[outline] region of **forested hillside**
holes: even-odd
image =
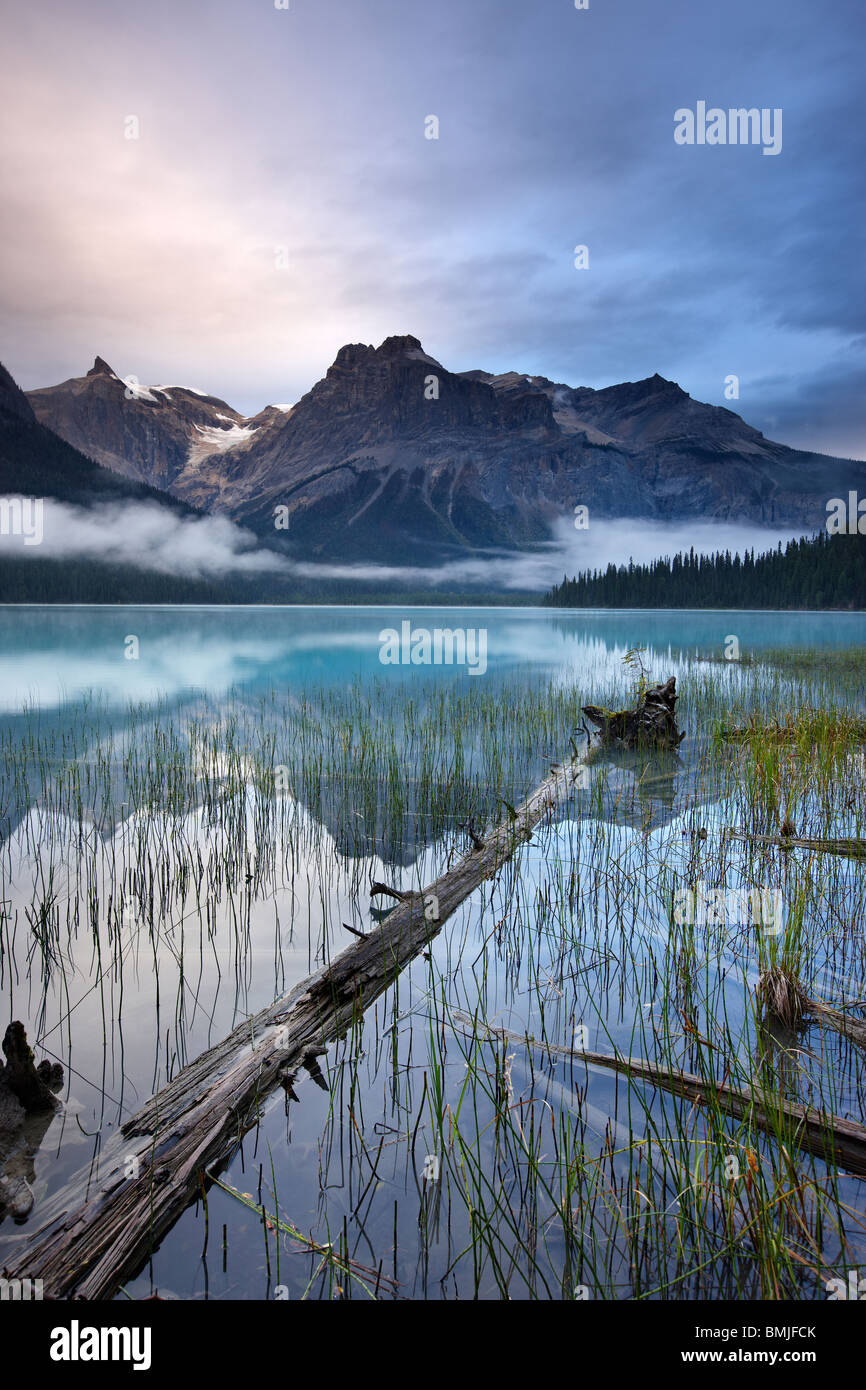
[[[586,571],[571,579],[566,578],[545,597],[545,605],[563,607],[725,608],[866,608],[866,536],[842,534],[830,536],[823,532],[813,538],[805,537],[762,555],[748,550],[742,556],[726,551],[710,556],[696,555],[693,549],[687,554],[661,558],[646,565],[608,565],[606,570]]]

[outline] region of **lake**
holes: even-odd
[[[28,700],[50,708],[79,691],[98,691],[112,703],[176,697],[193,688],[219,699],[236,684],[255,691],[275,684],[293,689],[313,681],[323,684],[407,674],[379,662],[381,630],[398,629],[410,614],[414,626],[487,629],[490,674],[504,677],[519,669],[570,676],[587,656],[603,648],[617,657],[630,647],[645,643],[661,654],[677,650],[722,654],[728,634],[738,635],[743,654],[775,647],[842,647],[864,643],[866,614],[686,611],[590,610],[578,613],[520,607],[475,609],[320,607],[211,608],[0,606],[0,698],[6,711],[13,714]],[[126,660],[125,637],[139,637],[139,659]]]
[[[4,608],[0,609],[0,738],[3,742],[0,961],[3,1025],[20,1018],[36,1052],[64,1065],[63,1105],[24,1164],[35,1204],[27,1219],[0,1223],[0,1263],[39,1221],[40,1205],[180,1068],[347,946],[386,912],[368,887],[422,888],[469,848],[465,824],[494,825],[584,738],[581,704],[628,705],[641,675],[632,648],[653,680],[676,675],[685,738],[678,755],[596,754],[575,793],[500,873],[470,897],[396,983],[291,1089],[272,1092],[233,1158],[160,1243],[118,1297],[224,1298],[568,1298],[824,1296],[826,1282],[866,1256],[858,1182],[822,1159],[796,1154],[799,1216],[788,1212],[791,1168],[778,1134],[691,1105],[530,1040],[632,1056],[746,1085],[757,1073],[788,1098],[863,1119],[862,1073],[849,1040],[802,1020],[786,1033],[757,1009],[762,982],[772,970],[793,971],[814,997],[838,1003],[865,997],[863,872],[851,858],[765,849],[726,838],[732,826],[768,835],[789,815],[800,834],[862,836],[865,614],[401,608]],[[697,920],[677,921],[676,895],[699,886]],[[788,741],[761,737],[758,729],[793,720]],[[780,1229],[775,1245],[755,1233]]]

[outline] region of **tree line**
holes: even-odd
[[[586,570],[554,587],[544,598],[544,605],[558,607],[848,609],[866,609],[866,536],[820,533],[813,537],[803,537],[756,556],[754,549],[732,555],[730,550],[709,555],[696,554],[694,548],[644,564],[608,564],[606,569]]]

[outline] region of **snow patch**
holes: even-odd
[[[158,390],[164,393],[175,390],[189,391],[192,394],[207,398],[211,393],[199,389],[181,385],[175,384],[173,385],[162,385],[149,388],[153,390]]]
[[[176,385],[146,385],[138,381],[133,373],[124,378],[119,377],[116,372],[112,372],[113,377],[130,393],[132,398],[139,400],[144,400],[154,403],[161,403],[153,393],[157,391],[163,398],[168,398],[168,393],[177,390],[186,391],[206,399],[210,393],[194,388]]]
[[[138,382],[132,373],[126,378],[120,378],[115,375],[116,379],[123,385],[127,394],[127,399],[145,400],[154,403],[160,403],[152,393],[154,389]]]
[[[233,424],[228,428],[194,425],[201,438],[192,444],[187,459],[188,464],[196,465],[214,453],[221,453],[247,442],[256,431],[257,427]]]

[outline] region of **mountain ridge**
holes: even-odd
[[[866,494],[866,463],[801,451],[771,441],[731,410],[694,400],[677,384],[658,375],[595,390],[516,372],[450,371],[424,350],[420,338],[406,334],[389,336],[379,346],[345,343],[324,375],[290,408],[270,406],[246,418],[222,400],[187,388],[126,386],[101,357],[86,376],[26,393],[37,419],[104,466],[164,490],[201,510],[229,515],[273,544],[278,508],[289,529],[275,535],[298,557],[352,561],[386,559],[391,563],[432,563],[477,550],[518,550],[543,544],[584,505],[592,520],[627,516],[655,521],[748,521],[776,528],[818,529],[826,520],[826,501],[855,487]]]
[[[4,365],[0,362],[0,493],[52,498],[82,506],[109,501],[144,501],[170,507],[173,511],[192,514],[192,509],[184,501],[104,467],[61,437],[38,419],[28,399]]]

